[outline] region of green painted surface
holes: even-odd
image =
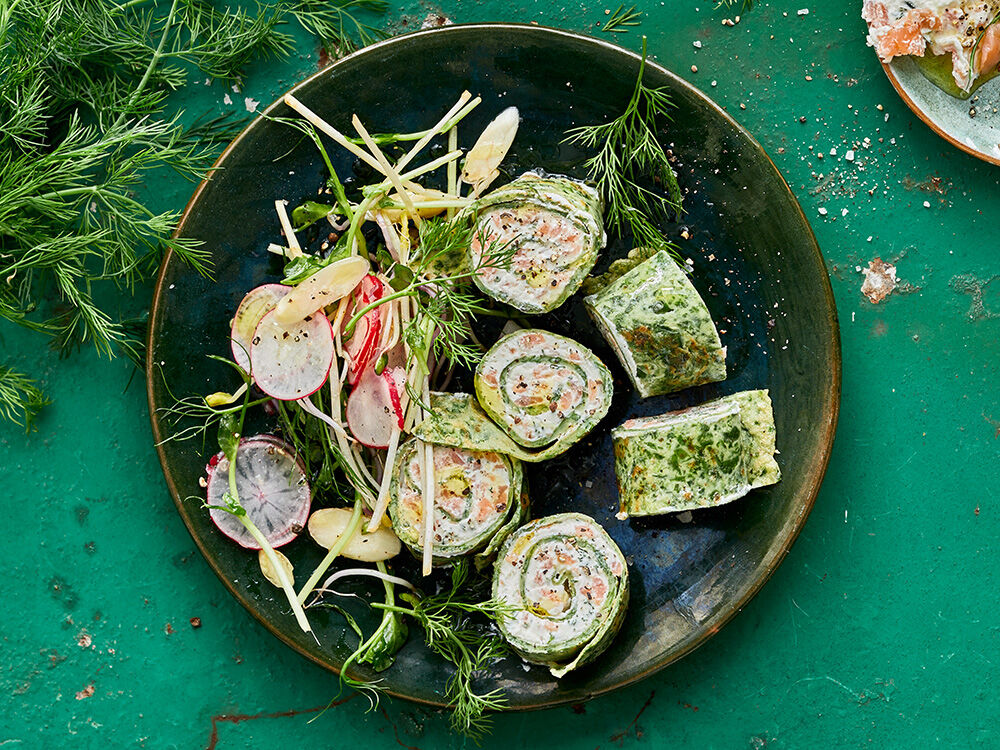
[[[689,1],[640,4],[653,54],[709,93],[763,143],[799,197],[829,263],[843,329],[844,379],[842,418],[830,468],[812,516],[784,564],[744,612],[697,652],[648,680],[577,708],[499,717],[487,746],[580,748],[649,746],[715,748],[997,746],[998,699],[991,686],[1000,660],[995,545],[998,514],[997,468],[1000,463],[1000,278],[998,169],[965,156],[938,139],[900,103],[864,42],[858,3],[761,2],[733,28],[720,23],[735,13]],[[16,748],[102,747],[221,748],[280,746],[459,747],[440,716],[397,700],[367,714],[364,699],[351,699],[310,724],[306,712],[336,696],[336,680],[280,644],[231,599],[195,550],[166,491],[151,442],[142,383],[124,362],[103,363],[87,352],[60,362],[38,337],[0,326],[0,351],[42,378],[53,400],[30,437],[0,425],[0,466],[9,539],[2,552],[4,617],[0,618],[0,745]],[[456,21],[529,21],[594,32],[607,6],[577,3],[448,0],[440,9]],[[244,95],[266,103],[316,67],[316,53],[306,46],[292,62],[255,69],[232,107],[242,107]],[[861,267],[877,256],[894,261],[906,288],[875,306],[861,296]],[[218,84],[181,91],[187,109],[224,111],[222,88]],[[167,182],[149,186],[164,207],[183,206],[192,186]],[[434,7],[392,2],[392,18],[414,28]],[[149,302],[146,288],[125,304],[141,309]],[[617,40],[637,50],[635,30]]]

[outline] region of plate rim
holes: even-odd
[[[825,427],[819,435],[820,451],[812,457],[803,482],[805,501],[788,537],[742,598],[730,604],[716,616],[714,624],[671,655],[647,668],[600,689],[587,691],[584,696],[558,697],[527,705],[505,706],[499,710],[504,713],[541,710],[590,700],[643,680],[688,655],[706,642],[734,618],[759,592],[784,560],[803,528],[813,508],[831,457],[839,416],[842,391],[842,350],[838,311],[826,263],[811,226],[786,179],[760,143],[724,109],[698,88],[655,60],[647,59],[646,63],[698,98],[719,116],[765,158],[797,211],[806,230],[809,243],[823,273],[819,283],[826,302],[833,335],[828,349],[833,368],[827,412],[821,416]],[[391,37],[355,51],[301,80],[254,117],[223,151],[193,192],[184,209],[172,238],[181,235],[191,213],[214,173],[254,127],[282,103],[285,95],[295,93],[342,64],[357,57],[377,53],[380,48],[427,35],[445,35],[460,31],[479,30],[486,32],[501,29],[563,37],[605,48],[641,61],[641,55],[611,42],[586,34],[532,23],[478,22],[419,30]],[[236,586],[223,572],[214,557],[196,534],[177,487],[168,471],[161,423],[153,397],[156,372],[152,356],[147,356],[145,379],[151,426],[158,457],[167,487],[184,524],[204,560],[229,592],[249,614],[284,644],[310,661],[340,676],[340,668],[305,650],[285,635],[284,631],[263,617],[247,594]],[[153,352],[153,340],[164,294],[166,273],[175,253],[169,248],[161,262],[151,303],[146,341],[147,352]],[[445,701],[428,699],[385,688],[385,695],[432,707],[447,708]]]
[[[1000,166],[1000,156],[993,156],[972,146],[960,140],[939,126],[929,114],[917,104],[905,89],[900,81],[892,64],[880,60],[881,65],[891,85],[910,110],[914,114],[938,136],[960,150],[985,162]]]

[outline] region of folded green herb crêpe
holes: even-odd
[[[776,483],[780,480],[780,471],[775,460],[775,430],[771,402],[766,389],[737,393],[687,409],[647,418],[629,420],[612,431],[622,517],[660,514],[720,505],[742,497],[754,488]]]
[[[496,560],[493,584],[493,597],[515,608],[513,612],[498,619],[498,625],[504,637],[526,661],[547,666],[556,678],[592,660],[606,649],[620,628],[626,612],[629,594],[627,566],[623,554],[601,526],[590,517],[577,513],[564,513],[535,520],[521,528],[505,541]]]
[[[594,188],[574,180],[529,172],[482,198],[475,206],[477,231],[470,250],[473,266],[481,266],[485,248],[502,247],[513,242],[514,254],[508,267],[487,266],[480,269],[473,280],[485,294],[527,313],[544,313],[555,309],[577,290],[593,267],[605,242],[600,195]]]
[[[669,393],[700,384],[721,381],[726,378],[725,351],[706,305],[689,279],[665,251],[660,251],[585,299],[586,306],[605,337],[613,347],[636,388],[643,397]]]
[[[437,445],[433,447],[434,523],[433,557],[435,564],[446,564],[476,551],[479,565],[491,558],[500,544],[527,516],[528,507],[527,494],[522,492],[523,478],[520,460],[492,451],[474,451]],[[423,508],[423,484],[418,449],[424,445],[415,439],[400,447],[393,470],[390,492],[389,512],[394,531],[403,543],[418,556],[422,554]]]

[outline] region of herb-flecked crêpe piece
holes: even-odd
[[[742,497],[755,488],[775,483],[780,480],[780,471],[775,458],[775,429],[771,402],[766,389],[740,392],[693,407],[652,417],[628,420],[612,431],[621,508],[619,517],[652,515],[718,506]]]
[[[726,378],[725,353],[717,330],[706,305],[689,279],[665,251],[659,251],[595,293],[585,298],[585,305],[604,336],[615,350],[630,378],[642,397],[669,393],[705,383],[721,381]]]

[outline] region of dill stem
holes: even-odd
[[[111,130],[117,129],[124,121],[127,115],[146,86],[153,72],[163,55],[163,51],[173,25],[179,0],[173,0],[170,9],[164,22],[163,30],[157,47],[142,77],[129,98],[121,113],[112,126]]]
[[[296,597],[297,602],[301,605],[316,586],[320,579],[339,555],[360,526],[362,504],[360,496],[356,496],[353,512],[350,520],[346,528],[310,576]]]

